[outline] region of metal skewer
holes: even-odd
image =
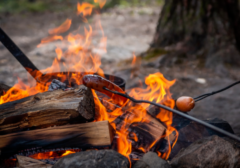
[[[131,100],[132,101],[136,103],[146,103],[154,105],[164,109],[170,111],[183,117],[196,122],[209,128],[220,133],[229,137],[240,142],[240,137],[237,136],[224,130],[217,127],[206,122],[191,116],[179,111],[175,109],[172,109],[166,106],[160,104],[145,100],[138,100],[134,99],[134,98],[122,93],[110,90],[105,87],[102,88],[104,89],[115,94],[119,95]]]
[[[35,73],[32,72],[37,71],[40,73],[40,71],[38,69],[28,58],[20,49],[10,38],[0,27],[0,40],[2,43],[9,51],[18,61],[31,75],[35,80],[36,78]],[[31,70],[31,71],[29,70],[30,68]]]
[[[238,84],[240,84],[240,81],[238,81],[226,87],[216,91],[210,92],[212,93],[207,93],[194,98],[195,102],[199,101],[207,97],[211,96],[215,94],[226,90]]]

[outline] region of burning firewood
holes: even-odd
[[[29,157],[17,155],[17,159],[18,163],[17,163],[19,168],[34,168],[32,167],[37,168],[52,168],[52,165],[48,164],[45,163],[35,159]]]
[[[93,120],[95,111],[95,107],[93,97],[91,90],[82,85],[81,85],[76,88],[72,90],[62,91],[64,90],[57,90],[49,92],[40,93],[26,98],[11,102],[0,105],[0,134],[13,132],[26,129],[33,128],[40,128],[52,126],[57,125],[62,125],[70,123],[80,123],[88,121]]]
[[[1,96],[5,93],[3,92],[7,92],[8,89],[9,91],[10,87],[2,83],[0,83],[0,96]]]
[[[166,126],[158,120],[151,115],[147,113],[146,113],[144,118],[147,122],[136,122],[132,123],[129,127],[129,138],[133,140],[136,139],[130,136],[135,135],[137,136],[135,136],[138,140],[132,143],[137,148],[142,147],[146,150],[149,149],[149,145],[162,139],[164,134],[166,130]],[[137,114],[132,113],[127,110],[129,108],[123,108],[123,114],[119,116],[112,122],[116,124],[116,130],[120,130],[123,124],[126,124],[125,121],[126,118],[135,118]],[[120,107],[117,105],[103,99],[100,99],[101,103],[111,111],[119,110]],[[100,109],[96,103],[96,114],[97,116],[100,112],[101,113]],[[110,119],[111,117],[111,112],[108,114]],[[170,141],[172,140],[171,138]]]
[[[27,131],[23,131],[18,133],[14,133],[0,136],[1,141],[0,142],[0,147],[2,156],[8,156],[16,153],[21,150],[40,147],[45,148],[69,148],[74,147],[83,148],[92,147],[107,146],[111,145],[114,136],[114,132],[108,121],[101,121],[99,122],[93,122],[78,124],[54,127]]]

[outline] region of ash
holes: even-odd
[[[48,91],[52,91],[56,90],[61,89],[65,91],[74,89],[70,87],[66,87],[68,86],[64,83],[56,79],[53,79],[50,85],[49,86]]]

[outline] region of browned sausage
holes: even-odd
[[[185,96],[181,96],[183,97],[179,97],[176,102],[176,106],[179,110],[183,112],[187,112],[194,108],[195,104],[195,102],[193,98]]]
[[[105,87],[110,90],[119,92],[125,94],[125,93],[120,87],[108,80],[100,76],[96,75],[85,75],[82,80],[84,85],[88,87],[98,91],[105,94],[110,97],[111,97],[113,101],[117,104],[121,106],[127,101],[127,98],[123,97],[119,95],[114,94],[102,88]]]

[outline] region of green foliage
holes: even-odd
[[[141,6],[156,5],[161,5],[163,4],[163,0],[119,0],[119,5],[123,7],[128,7],[137,6]]]
[[[0,13],[4,12],[11,13],[30,12],[34,12],[53,11],[59,11],[71,9],[76,8],[76,3],[77,5],[78,0],[0,0]],[[84,0],[87,1],[91,1],[89,0]],[[92,0],[91,0],[92,2],[94,1]]]
[[[48,8],[47,3],[43,1],[38,1],[32,2],[28,0],[0,0],[0,12],[13,12],[15,13],[27,11],[35,12],[39,12],[43,11]]]
[[[76,7],[77,2],[85,2],[94,3],[94,0],[0,0],[0,13],[5,12],[10,13],[31,12],[55,11],[60,11],[68,9],[71,9]],[[119,5],[122,7],[144,6],[146,6],[152,4],[159,4],[159,5],[163,3],[163,0],[107,0],[107,2],[103,9],[105,9],[113,7],[117,5]]]

